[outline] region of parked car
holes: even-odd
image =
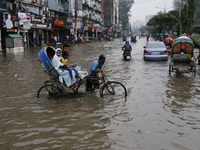
[[[144,55],[144,60],[155,61],[164,61],[168,60],[168,52],[167,48],[163,42],[149,42],[145,47],[144,45],[144,50],[143,57]]]

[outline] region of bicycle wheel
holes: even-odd
[[[41,92],[43,95],[47,95],[49,99],[53,96],[55,95],[60,96],[61,99],[62,97],[62,96],[60,92],[57,87],[56,87],[52,85],[45,85],[43,86],[39,89],[37,95],[37,97],[38,99]],[[44,89],[46,90],[43,90]]]
[[[115,81],[109,81],[107,82],[101,87],[100,92],[100,96],[103,97],[105,95],[110,95],[121,96],[125,96],[126,98],[127,94],[127,91],[125,87],[122,83]]]

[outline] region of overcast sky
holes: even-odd
[[[141,21],[145,21],[145,16],[150,15],[155,15],[160,11],[164,12],[165,5],[166,3],[166,12],[167,12],[173,9],[172,6],[173,8],[173,0],[134,0],[134,4],[132,6],[131,11],[131,15],[130,19],[131,23],[133,23],[138,20]],[[155,8],[158,7],[160,8]]]

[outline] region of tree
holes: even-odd
[[[164,13],[160,12],[152,18],[151,18],[147,24],[147,26],[151,27],[153,28],[149,28],[151,31],[152,33],[152,31],[158,33],[168,32],[169,34],[170,30],[172,32],[174,31],[176,26],[179,21],[177,18],[179,18],[179,11],[177,10],[173,10],[171,11],[167,12],[169,13]]]
[[[184,5],[188,0],[174,0],[173,3],[174,8],[181,11],[182,10]]]
[[[131,15],[129,13],[133,3],[134,3],[134,0],[123,0],[119,1],[119,18],[123,18],[123,26],[125,26],[125,29],[128,22],[129,22],[129,18]]]
[[[187,33],[190,33],[194,23],[194,19],[195,9],[195,0],[188,0],[188,12],[187,16],[188,14],[187,19]]]
[[[182,26],[182,33],[187,33],[188,31],[187,32],[187,27],[188,13],[188,5],[189,4],[185,3],[184,7],[181,12],[180,22]]]
[[[195,5],[197,7],[192,10],[195,10],[194,21],[194,22],[196,25],[200,25],[199,22],[200,24],[200,14],[199,16],[200,12],[200,0],[196,0],[194,3],[194,0],[193,1],[191,4]],[[189,6],[189,1],[191,0],[174,0],[173,3],[174,8],[178,10],[182,10],[183,8],[182,9],[183,5],[182,7],[182,1],[184,5],[187,1]]]

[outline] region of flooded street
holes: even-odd
[[[200,135],[200,101],[200,73],[197,66],[197,77],[192,77],[192,73],[179,76],[174,74],[170,77],[168,72],[170,59],[168,61],[156,62],[143,61],[143,48],[146,44],[146,38],[137,39],[137,43],[131,43],[133,49],[132,54],[132,61],[123,61],[121,48],[124,44],[121,38],[110,41],[106,41],[72,45],[70,47],[70,55],[69,62],[78,63],[82,65],[82,70],[88,70],[92,62],[98,59],[100,54],[106,55],[106,61],[104,65],[104,69],[109,80],[119,81],[126,86],[128,93],[127,98],[106,97],[100,98],[98,90],[89,97],[83,94],[65,96],[63,99],[55,98],[51,99],[43,98],[37,99],[37,91],[49,77],[44,72],[38,60],[37,54],[41,48],[37,47],[27,49],[22,53],[0,53],[0,146],[2,150],[15,149],[50,150],[48,149],[77,150],[92,149],[131,150],[199,150],[200,145],[199,141]],[[195,50],[195,55],[197,55],[198,50]]]

